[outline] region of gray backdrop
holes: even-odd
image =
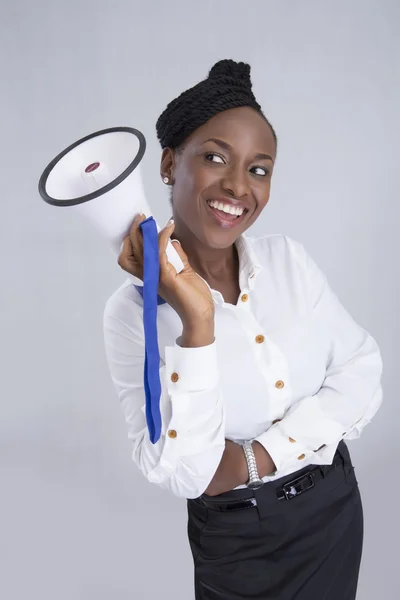
[[[377,339],[384,359],[384,404],[359,441],[349,443],[363,495],[366,525],[364,554],[358,599],[376,600],[385,584],[385,600],[398,598],[398,540],[399,446],[396,384],[398,372],[395,339],[399,337],[399,210],[398,182],[400,6],[399,1],[246,1],[220,0],[152,2],[2,1],[0,24],[1,106],[1,283],[0,306],[2,384],[0,423],[0,593],[2,599],[81,600],[193,598],[192,561],[186,534],[186,502],[148,483],[132,463],[126,429],[107,368],[103,346],[102,318],[105,301],[126,278],[107,246],[77,214],[46,205],[37,194],[37,181],[44,167],[59,151],[84,135],[110,126],[127,125],[141,129],[149,142],[143,166],[144,188],[162,227],[169,216],[167,192],[159,177],[160,148],[155,135],[155,120],[171,99],[206,76],[213,63],[224,57],[250,62],[255,94],[279,135],[280,147],[270,203],[250,234],[284,233],[302,242],[328,275],[331,285],[353,317]]]

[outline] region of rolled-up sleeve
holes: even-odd
[[[161,437],[154,445],[150,440],[145,415],[144,364],[145,352],[142,314],[140,307],[125,296],[112,296],[105,306],[103,323],[106,357],[110,372],[128,428],[128,437],[132,444],[132,460],[148,480],[161,486],[179,497],[192,498],[199,497],[209,485],[216,471],[225,448],[225,413],[218,369],[216,341],[207,346],[195,348],[182,348],[178,337],[173,346],[165,347],[165,363],[161,362],[159,371],[161,384],[160,408],[162,423]]]
[[[336,448],[341,439],[352,439],[358,437],[380,407],[383,395],[381,381],[383,366],[379,348],[374,338],[353,320],[329,285],[326,276],[306,252],[301,244],[297,242],[299,263],[304,269],[311,328],[318,332],[321,351],[326,353],[326,376],[320,389],[316,394],[301,398],[291,406],[282,419],[255,439],[262,444],[274,460],[276,467],[276,474],[296,464],[301,468],[301,460],[313,454],[316,463],[331,462]]]

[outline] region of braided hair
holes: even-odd
[[[274,129],[264,115],[252,91],[252,85],[250,77],[250,65],[243,62],[236,62],[230,59],[217,61],[211,69],[207,78],[181,94],[169,103],[156,122],[157,136],[162,148],[169,147],[178,152],[182,151],[186,139],[198,128],[218,113],[237,107],[249,106],[256,110],[270,126],[276,143],[277,139]]]

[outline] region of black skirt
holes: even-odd
[[[188,499],[188,535],[194,563],[195,600],[240,600],[248,598],[255,600],[355,600],[363,543],[363,513],[361,499],[355,474],[346,444],[341,442],[335,455],[341,459],[335,469],[318,466],[309,466],[277,481],[267,483],[257,490],[241,489],[228,492],[215,497],[203,495],[198,499]],[[278,498],[283,485],[304,474],[320,470],[320,479],[308,490],[290,499]],[[204,506],[202,499],[225,502],[250,497],[256,498],[257,504],[248,508],[223,512]]]

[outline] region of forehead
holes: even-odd
[[[219,113],[213,117],[206,123],[197,129],[191,136],[193,143],[199,144],[211,137],[220,138],[232,145],[234,149],[238,148],[238,144],[240,144],[240,149],[245,150],[248,148],[253,151],[256,150],[274,155],[275,153],[275,140],[271,129],[262,116],[250,107],[239,107]]]

